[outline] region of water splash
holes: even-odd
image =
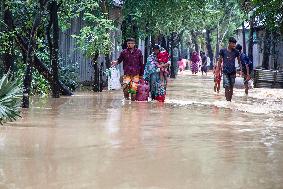
[[[279,103],[275,101],[276,102],[255,102],[251,104],[239,102],[229,102],[221,100],[217,101],[209,101],[203,100],[205,101],[191,100],[181,100],[169,99],[164,103],[170,104],[174,106],[184,106],[182,107],[195,105],[200,106],[215,106],[219,108],[225,108],[230,109],[236,111],[246,112],[256,114],[279,114],[283,112],[283,104]]]

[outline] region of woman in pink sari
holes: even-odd
[[[177,63],[179,68],[179,72],[181,73],[185,70],[186,64],[186,59],[180,58],[179,57],[179,61]]]
[[[199,69],[199,64],[200,58],[197,52],[195,51],[193,51],[191,59],[191,68],[192,74],[197,74],[197,73]]]

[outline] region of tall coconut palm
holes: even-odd
[[[19,116],[21,104],[21,96],[22,92],[17,81],[9,79],[9,73],[3,76],[0,81],[0,122],[1,126],[5,121],[13,121]]]

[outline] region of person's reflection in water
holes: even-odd
[[[170,113],[166,108],[166,104],[162,103],[158,103],[157,102],[156,107],[160,113],[158,121],[159,120],[158,124],[155,129],[155,133],[153,137],[157,139],[156,140],[157,146],[155,146],[156,154],[157,157],[155,158],[163,158],[164,154],[169,155],[167,154],[171,153],[171,147],[170,145],[175,145],[174,143],[169,145],[169,141],[167,140],[169,140],[171,136],[168,133],[168,127],[170,123]]]
[[[235,133],[234,125],[232,123],[233,120],[236,120],[236,118],[233,118],[233,113],[231,109],[223,109],[225,110],[220,112],[218,106],[217,108],[216,106],[214,111],[217,116],[216,121],[218,120],[218,124],[215,125],[217,126],[216,135],[217,139],[216,140],[218,145],[220,149],[219,152],[223,152],[222,157],[220,157],[230,163],[231,163],[237,160],[236,159],[235,154],[238,154],[237,149],[238,148],[235,148],[237,140],[237,133]],[[222,117],[222,122],[221,119],[218,118]]]

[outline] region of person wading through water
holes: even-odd
[[[204,72],[205,73],[207,77],[207,55],[206,57],[205,52],[201,51],[200,55],[201,54],[202,65],[201,68],[202,76]]]
[[[240,57],[241,65],[240,63],[241,67],[240,65],[241,70],[244,80],[245,90],[245,94],[248,95],[248,93],[249,87],[248,82],[251,78],[250,76],[253,70],[253,64],[250,60],[248,56],[243,52],[242,51],[242,46],[239,44],[237,44],[236,48],[240,53]]]
[[[158,58],[161,52],[161,48],[157,43],[153,48],[153,52],[148,58],[145,67],[144,75],[143,78],[150,83],[150,95],[152,99],[152,100],[156,100],[160,102],[165,102],[167,83],[167,75],[161,75],[161,69],[166,69],[170,66],[170,62],[165,58],[167,60],[164,60],[161,65],[158,59]],[[161,78],[164,76],[166,78]]]
[[[136,46],[135,39],[133,38],[128,38],[126,42],[127,42],[127,49],[123,50],[120,55],[117,61],[112,61],[112,66],[115,66],[123,62],[124,77],[123,75],[122,78],[122,83],[123,91],[125,99],[129,99],[131,94],[131,100],[134,101],[136,100],[137,86],[141,77],[143,76],[144,67],[143,60],[143,56],[141,50],[140,50],[134,46]]]
[[[225,96],[227,101],[231,101],[232,100],[234,84],[235,84],[236,72],[235,59],[237,58],[240,65],[240,59],[239,55],[240,55],[239,51],[235,49],[236,45],[237,42],[235,38],[231,37],[229,39],[228,47],[220,50],[219,56],[220,54],[218,67],[223,68],[223,88],[225,88]]]

